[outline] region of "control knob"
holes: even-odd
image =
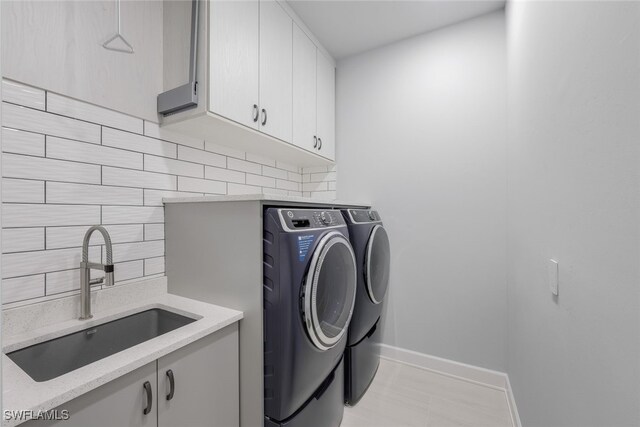
[[[330,224],[331,222],[331,217],[324,212],[321,212],[321,213],[320,217],[322,222],[326,225]]]

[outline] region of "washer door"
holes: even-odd
[[[357,277],[354,253],[348,240],[344,235],[336,231],[332,231],[322,237],[312,257],[304,286],[303,311],[304,322],[309,336],[314,345],[321,350],[327,350],[335,346],[347,330],[353,311],[355,301]]]
[[[389,279],[390,263],[390,246],[388,236],[384,228],[380,225],[376,225],[372,231],[367,244],[365,262],[365,281],[369,297],[374,304],[381,303],[387,291]]]

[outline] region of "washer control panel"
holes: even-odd
[[[354,223],[361,223],[380,222],[381,220],[380,216],[377,211],[373,210],[365,209],[349,209],[348,212],[351,219]]]
[[[319,229],[338,226],[346,224],[339,210],[322,210],[300,209],[279,209],[280,215],[284,228],[290,231],[306,229]]]

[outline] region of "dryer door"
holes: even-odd
[[[387,291],[389,279],[390,261],[390,246],[388,236],[384,228],[380,225],[376,225],[372,231],[367,244],[365,262],[365,280],[369,297],[374,304],[381,303]]]
[[[335,346],[347,330],[352,315],[355,299],[357,278],[355,258],[354,253],[348,240],[343,234],[333,230],[322,237],[312,257],[304,287],[303,310],[304,323],[311,341],[318,349],[327,350]]]

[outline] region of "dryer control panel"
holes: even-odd
[[[348,212],[351,219],[353,223],[363,223],[380,222],[381,220],[380,216],[377,211],[373,210],[365,209],[349,209]]]
[[[282,223],[285,230],[292,231],[307,229],[320,229],[340,226],[346,224],[340,212],[336,210],[322,210],[300,209],[280,209],[279,212]]]

